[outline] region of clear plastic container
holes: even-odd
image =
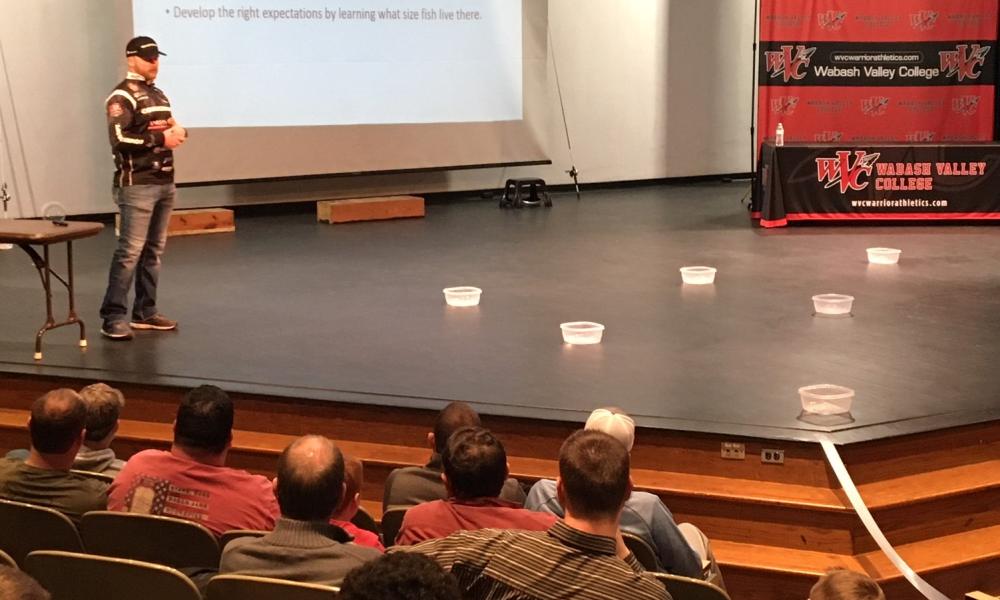
[[[834,415],[846,413],[850,411],[855,394],[854,390],[846,387],[832,384],[818,384],[799,388],[799,393],[803,410],[809,413],[821,415]]]
[[[599,323],[583,321],[577,322],[568,322],[560,324],[561,329],[564,342],[575,345],[581,345],[596,344],[602,341],[603,333],[605,326]]]
[[[446,303],[451,306],[458,307],[467,307],[478,306],[482,292],[480,288],[468,286],[444,288],[443,290],[445,297]]]
[[[815,295],[812,298],[815,310],[815,314],[826,316],[850,316],[853,307],[854,297],[849,295],[830,293]]]
[[[706,266],[689,266],[680,268],[682,280],[685,284],[700,285],[713,284],[718,269]]]
[[[874,264],[897,264],[901,254],[901,250],[890,248],[867,248],[867,252],[869,263]]]

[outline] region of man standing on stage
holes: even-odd
[[[120,233],[110,270],[108,287],[101,308],[102,334],[117,341],[133,338],[132,329],[173,330],[178,324],[158,313],[156,305],[156,292],[162,254],[165,248],[167,228],[175,196],[172,150],[182,144],[187,132],[174,122],[168,98],[154,83],[158,70],[160,52],[155,41],[142,35],[129,41],[126,47],[128,74],[114,89],[106,100],[106,112],[111,146],[116,165],[113,193],[120,212]],[[136,294],[129,321],[127,297],[134,278]]]

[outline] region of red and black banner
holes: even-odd
[[[966,142],[943,145],[924,144],[836,145],[795,143],[779,147],[767,141],[762,147],[755,192],[751,211],[763,227],[778,227],[793,221],[891,220],[930,220],[949,219],[972,220],[1000,220],[1000,144]]]
[[[828,143],[935,142],[993,140],[997,62],[997,0],[761,0],[757,133],[758,144],[774,137],[777,124],[782,123],[786,142]]]

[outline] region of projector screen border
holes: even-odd
[[[358,176],[428,173],[497,167],[552,164],[546,146],[548,119],[551,115],[548,94],[548,0],[521,0],[522,116],[520,120],[350,124],[338,125],[256,127],[191,127],[192,138],[176,156],[178,186],[191,188],[239,183],[317,180]],[[121,10],[115,13],[124,21],[121,37],[125,40],[138,33],[160,35],[159,31],[133,32],[133,1],[164,2],[160,0],[112,0]],[[161,42],[166,49],[171,39],[163,33]],[[178,106],[177,120],[183,124],[183,109]],[[169,74],[170,61],[165,61],[162,67]],[[172,58],[181,65],[177,50]],[[164,87],[169,96],[172,88]]]
[[[179,188],[193,188],[226,185],[236,185],[250,183],[266,183],[341,178],[379,175],[386,176],[422,173],[497,168],[533,166],[544,166],[553,164],[551,159],[466,165],[440,166],[405,169],[363,171],[284,176],[276,176],[253,178],[188,182],[179,182],[175,185]]]

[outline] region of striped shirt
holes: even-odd
[[[466,597],[478,600],[611,600],[618,599],[639,600],[669,600],[670,596],[662,585],[650,574],[646,574],[631,553],[624,561],[616,556],[616,540],[575,530],[560,519],[546,532],[535,532],[489,529],[457,532],[447,537],[428,541],[409,547],[399,547],[392,549],[417,551],[429,556],[456,577]]]

